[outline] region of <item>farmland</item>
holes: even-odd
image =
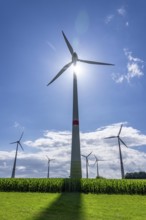
[[[21,179],[13,178],[3,178],[1,179],[0,180],[0,191],[4,191],[29,192],[50,192],[52,193],[57,192],[61,193],[62,192],[79,192],[83,193],[104,194],[136,194],[145,195],[146,193],[146,180],[131,180],[125,179],[121,180],[107,179],[70,179],[56,178],[46,179],[48,178],[43,179],[37,178],[39,179],[19,178]]]
[[[49,219],[54,220],[58,219],[73,220],[71,219],[82,220],[98,219],[107,220],[115,219],[134,220],[141,220],[145,219],[146,213],[146,180],[136,180],[92,179],[60,179],[62,178],[43,179],[11,178],[0,178],[0,219],[5,220],[9,219],[14,220],[44,220]]]
[[[6,192],[0,192],[0,220],[7,220],[9,219],[14,220],[45,220],[49,219],[54,220],[58,219],[73,220],[73,219],[80,220],[88,220],[92,219],[95,220],[99,219],[108,220],[122,219],[127,220],[141,220],[145,219],[146,213],[146,197],[138,195],[112,195],[102,194],[94,195],[96,194],[70,193],[36,193]]]

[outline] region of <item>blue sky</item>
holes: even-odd
[[[145,25],[146,17],[145,13],[146,7],[145,0],[138,1],[134,0],[113,0],[109,1],[103,0],[73,0],[12,0],[0,0],[0,25],[1,29],[0,42],[0,101],[1,105],[0,142],[0,177],[10,177],[11,173],[16,146],[8,144],[18,139],[24,129],[24,135],[22,142],[25,152],[19,150],[16,177],[45,177],[47,172],[47,162],[45,155],[56,160],[52,161],[51,176],[69,177],[70,162],[72,118],[72,69],[70,68],[48,87],[46,85],[71,58],[61,32],[63,30],[74,49],[78,54],[79,58],[105,62],[114,63],[116,66],[98,66],[85,64],[81,65],[81,70],[78,76],[79,110],[81,137],[81,152],[88,155],[91,151],[106,162],[101,162],[100,169],[101,175],[110,178],[120,178],[120,173],[117,140],[105,141],[104,137],[117,134],[121,123],[124,124],[121,135],[129,148],[122,146],[125,168],[125,172],[146,170],[146,122],[145,118],[146,106],[145,89],[146,85],[145,66],[146,57],[145,52],[145,44],[146,34]],[[90,158],[91,166],[89,176],[94,178],[97,170],[92,166],[94,159],[93,154]],[[85,162],[82,157],[83,176],[85,176]]]

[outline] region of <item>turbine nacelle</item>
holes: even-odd
[[[23,131],[19,139],[20,140],[18,140],[14,142],[9,143],[12,144],[17,144],[17,147],[18,149],[19,145],[24,152],[23,146],[22,148],[21,140],[23,136],[24,132]]]
[[[72,62],[75,66],[78,60],[78,56],[76,52],[74,52],[72,56]]]
[[[121,124],[119,131],[117,136],[112,136],[104,138],[105,139],[110,139],[117,138],[120,145],[120,142],[128,148],[124,141],[121,139],[120,135],[122,130],[123,124]]]

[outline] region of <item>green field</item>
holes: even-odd
[[[146,180],[130,180],[124,179],[120,180],[116,179],[75,179],[67,178],[69,179],[59,178],[0,178],[0,191],[3,192],[43,192],[57,193],[72,192],[88,193],[99,194],[128,194],[132,195],[133,194],[146,195]]]
[[[146,219],[146,196],[136,195],[122,195],[92,194],[68,193],[34,193],[26,192],[28,193],[14,192],[0,192],[0,220],[48,220],[111,220],[121,220],[119,219],[128,220],[142,220]]]

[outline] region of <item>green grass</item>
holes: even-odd
[[[0,220],[49,220],[112,220],[142,220],[146,219],[146,196],[136,195],[123,195],[91,194],[69,193],[35,193],[5,192],[0,192]]]

